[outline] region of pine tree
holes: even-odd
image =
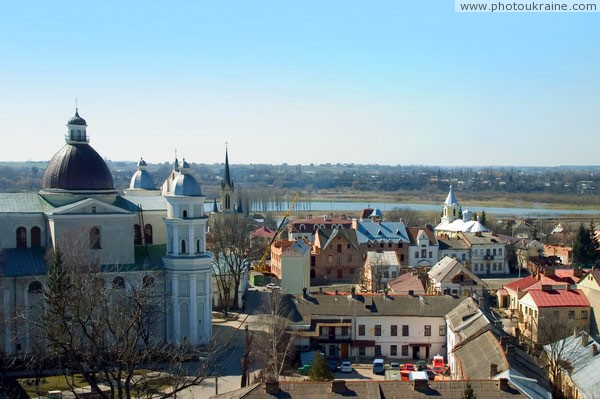
[[[591,236],[590,230],[588,229],[581,223],[579,226],[573,245],[573,253],[575,262],[581,265],[589,265],[595,261],[596,253],[596,248],[592,239]]]
[[[469,382],[467,382],[464,389],[462,398],[465,399],[475,399],[477,398],[471,385]]]
[[[596,261],[598,258],[598,251],[600,248],[600,244],[597,237],[596,236],[596,230],[595,225],[593,220],[594,219],[590,220],[589,231],[591,243],[591,249],[593,249],[593,254],[592,263],[596,263]]]
[[[485,211],[482,211],[480,216],[479,221],[482,225],[487,227],[487,219]]]
[[[309,377],[311,381],[330,381],[334,378],[333,374],[329,368],[327,363],[327,359],[320,352],[316,352],[313,360],[311,366],[309,373]]]

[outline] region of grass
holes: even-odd
[[[55,390],[59,390],[63,391],[71,389],[64,375],[57,376],[47,376],[41,379],[38,390],[39,394],[47,394],[48,391]],[[37,396],[36,392],[35,379],[21,379],[19,382],[28,395],[31,397]],[[79,388],[82,388],[88,385],[87,383],[81,374],[75,374],[73,377],[74,385]],[[71,378],[71,375],[66,378]]]

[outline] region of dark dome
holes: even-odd
[[[111,172],[102,157],[87,143],[74,143],[63,146],[53,157],[49,163],[44,174],[42,185],[42,189],[53,189],[78,191],[97,190],[114,190]]]
[[[81,118],[78,113],[78,110],[76,110],[76,112],[74,116],[68,120],[68,124],[75,125],[82,125],[87,126],[85,119]]]

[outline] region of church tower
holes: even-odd
[[[176,158],[172,171],[162,187],[162,193],[167,203],[167,215],[164,220],[166,229],[167,250],[163,259],[166,271],[167,293],[169,300],[169,320],[167,329],[170,342],[188,343],[194,346],[206,344],[211,338],[211,255],[206,249],[206,238],[207,218],[204,213],[204,199],[198,182],[191,174],[189,165],[184,159],[180,167]]]
[[[221,212],[226,213],[234,213],[235,209],[235,197],[234,184],[230,174],[228,158],[228,151],[226,147],[225,165],[224,174],[221,186]]]
[[[456,199],[452,189],[452,185],[450,185],[449,193],[444,203],[443,210],[443,214],[441,219],[442,223],[450,223],[459,218],[460,216],[460,205]]]

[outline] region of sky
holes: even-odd
[[[54,1],[4,1],[0,15],[0,138],[0,161],[48,161],[64,144],[67,120],[74,114],[76,98],[80,115],[87,120],[91,145],[105,158],[114,161],[135,161],[142,157],[149,163],[172,161],[176,154],[192,163],[222,163],[227,142],[230,164],[313,164],[334,163],[461,166],[600,165],[600,13],[456,13],[454,0],[370,1],[304,0],[156,1],[152,0]]]

